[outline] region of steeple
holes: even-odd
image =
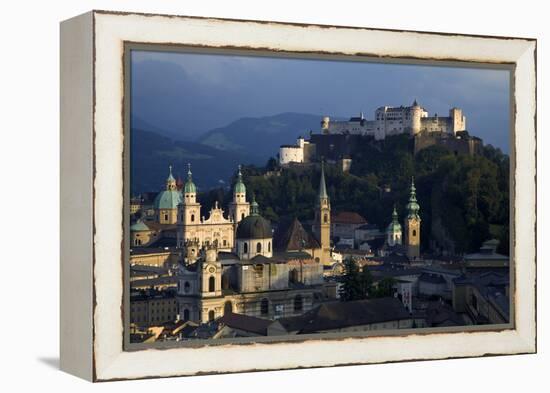
[[[411,105],[414,107],[419,106],[417,101],[415,97],[413,104]]]
[[[322,161],[321,164],[321,174],[319,192],[319,201],[323,200],[328,199],[328,194],[326,188],[325,178],[324,169],[324,161]]]
[[[256,201],[255,195],[253,193],[252,202],[250,206],[250,214],[251,216],[255,216],[259,215],[259,206],[257,202]]]
[[[238,168],[237,182],[235,183],[234,190],[234,195],[241,194],[245,194],[246,192],[246,188],[242,179],[241,165],[239,165]]]
[[[166,190],[170,191],[172,190],[176,190],[176,181],[172,173],[172,165],[169,165],[169,175],[167,179],[166,180]]]
[[[196,187],[192,179],[191,165],[192,164],[188,163],[188,176],[187,181],[184,187],[184,193],[188,194],[195,193],[196,193]]]
[[[418,258],[420,255],[420,225],[421,221],[419,213],[420,207],[416,198],[416,188],[414,182],[414,176],[411,181],[409,201],[407,205],[407,209],[408,213],[405,222],[407,246],[407,257],[412,260]]]
[[[408,214],[408,218],[419,218],[419,211],[420,207],[417,201],[416,196],[416,188],[414,182],[414,177],[413,175],[411,182],[410,191],[409,202],[407,205]]]

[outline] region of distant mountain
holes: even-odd
[[[265,164],[264,160],[258,156],[231,151],[225,151],[191,141],[180,141],[161,135],[157,132],[147,131],[134,127],[131,132],[131,194],[143,192],[161,190],[165,185],[165,180],[168,175],[168,166],[172,164],[174,176],[186,180],[187,168],[187,162],[192,164],[193,179],[199,190],[205,190],[213,187],[228,185],[239,164]]]
[[[298,136],[308,137],[310,129],[316,131],[320,128],[321,115],[294,113],[282,113],[277,115],[254,118],[250,117],[237,120],[224,127],[214,129],[204,134],[197,140],[201,143],[221,150],[239,152],[250,154],[251,152],[265,159],[276,156],[279,150],[279,146],[283,144],[294,144]]]
[[[190,133],[186,132],[183,130],[169,130],[155,125],[149,122],[138,116],[133,115],[131,119],[131,129],[145,130],[159,134],[175,140],[186,141],[190,141],[194,139],[194,136]]]

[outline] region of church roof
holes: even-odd
[[[166,190],[159,193],[155,199],[153,205],[155,209],[176,209],[179,204],[182,203],[182,196],[180,191],[174,190]]]
[[[367,220],[359,214],[355,212],[344,211],[333,214],[331,219],[333,223],[344,224],[356,224],[361,225],[367,223]]]
[[[316,239],[310,233],[305,230],[300,222],[297,218],[290,220],[284,220],[280,223],[275,232],[273,242],[274,250],[279,251],[288,251],[299,250],[305,248],[319,248],[320,246]]]

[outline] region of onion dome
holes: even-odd
[[[196,187],[192,180],[191,164],[189,162],[188,167],[188,178],[186,183],[185,184],[184,189],[184,193],[196,193]]]
[[[152,206],[156,209],[176,209],[178,205],[182,202],[182,197],[181,192],[177,190],[176,186],[176,182],[172,174],[171,165],[169,175],[166,181],[166,189],[158,194],[155,199]]]
[[[387,230],[388,233],[392,233],[401,232],[402,230],[401,226],[398,220],[398,215],[395,206],[394,207],[392,215],[392,222],[388,225]]]
[[[419,211],[420,207],[417,201],[416,196],[416,190],[414,182],[414,178],[413,176],[411,183],[409,201],[408,205],[407,203],[408,218],[419,218]]]
[[[246,193],[246,188],[242,180],[241,166],[239,164],[238,170],[238,174],[237,181],[234,188],[234,194],[241,193],[243,194]]]
[[[258,214],[258,205],[254,198],[251,204],[251,211],[250,215],[241,220],[238,225],[236,235],[237,239],[264,239],[272,237],[272,230],[270,222]]]

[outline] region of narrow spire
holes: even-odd
[[[417,201],[416,194],[416,189],[414,181],[414,175],[411,180],[409,202],[407,205],[408,214],[408,218],[419,218],[419,213],[420,207]]]
[[[395,204],[394,205],[392,215],[393,223],[398,222],[398,215]]]
[[[252,198],[252,202],[250,206],[251,210],[250,216],[251,215],[256,216],[254,215],[259,215],[259,206],[257,202],[256,203],[255,193],[253,193]]]
[[[191,163],[188,163],[188,181],[192,181]]]
[[[168,182],[175,181],[175,178],[173,177],[172,170],[172,165],[169,165],[169,175],[167,179]]]
[[[321,176],[320,180],[319,197],[321,199],[327,199],[328,197],[325,180],[324,167],[324,159],[321,163]]]

